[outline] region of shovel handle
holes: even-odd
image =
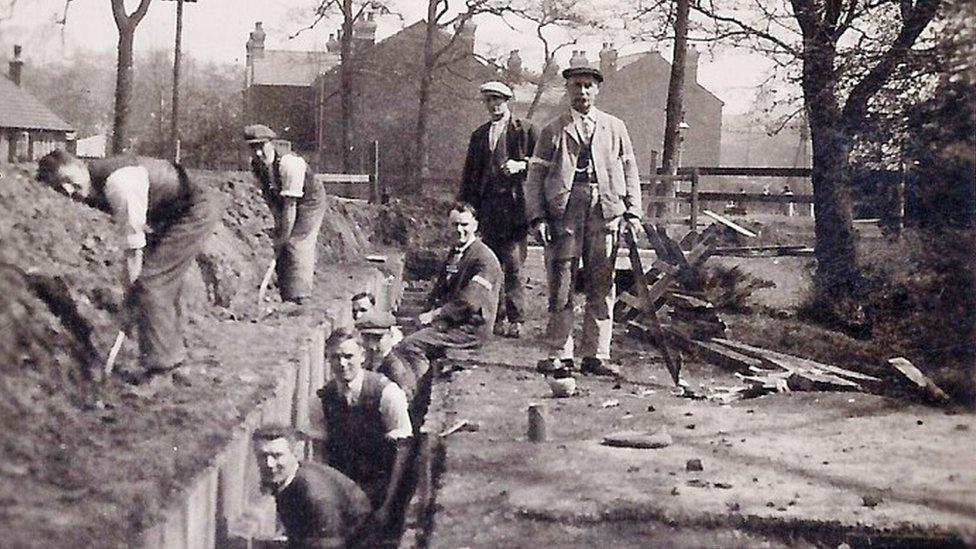
[[[259,308],[260,308],[263,302],[266,291],[276,267],[276,258],[273,258],[270,263],[266,271],[259,287],[257,303]]]
[[[103,369],[104,377],[107,379],[111,374],[114,367],[114,364],[120,351],[122,345],[126,336],[124,331],[120,330],[111,348]]]

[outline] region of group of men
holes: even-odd
[[[615,257],[620,231],[637,229],[641,213],[640,190],[632,144],[623,122],[593,105],[603,76],[595,67],[572,67],[563,71],[570,109],[538,130],[510,113],[511,88],[500,82],[487,82],[480,90],[490,120],[471,134],[457,202],[448,213],[454,242],[429,296],[427,309],[417,317],[418,330],[403,338],[391,314],[376,311],[374,296],[362,292],[351,299],[356,329],[334,331],[326,344],[331,381],[318,391],[328,430],[321,463],[299,463],[296,432],[284,426],[267,426],[254,433],[254,446],[264,488],[276,497],[280,520],[292,545],[303,547],[339,547],[381,537],[397,525],[393,516],[406,488],[414,431],[421,415],[416,394],[431,371],[431,362],[450,349],[476,349],[493,333],[512,338],[522,337],[525,318],[524,263],[531,233],[544,245],[548,290],[547,356],[536,365],[541,373],[615,375],[619,369],[610,362]],[[220,217],[211,193],[193,182],[179,164],[128,155],[85,163],[60,150],[40,160],[38,178],[62,192],[112,213],[124,231],[126,295],[122,331],[138,330],[143,376],[176,370],[187,357],[180,327],[180,300],[184,276]],[[313,295],[317,238],[326,207],[326,195],[300,156],[277,149],[275,133],[265,125],[247,125],[243,135],[252,152],[252,169],[274,218],[275,269],[282,300],[302,305]],[[574,288],[583,287],[586,303],[579,349],[574,344]]]

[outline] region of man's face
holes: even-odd
[[[58,171],[58,175],[61,191],[70,197],[78,199],[87,199],[91,191],[91,183],[89,171],[85,165],[79,162],[73,162],[60,167]]]
[[[365,361],[365,350],[355,339],[348,339],[343,341],[335,347],[329,350],[328,357],[333,374],[336,378],[346,384],[351,383],[358,375],[362,369]]]
[[[575,75],[566,80],[566,87],[572,108],[580,112],[585,113],[592,107],[599,92],[599,83],[593,76],[587,75]]]
[[[392,350],[393,344],[393,336],[389,328],[380,333],[373,333],[363,334],[364,343],[368,361],[372,370],[378,367],[380,361]]]
[[[353,320],[357,320],[367,314],[373,308],[373,304],[368,297],[364,296],[354,300],[351,303]]]
[[[502,96],[492,93],[482,93],[482,99],[491,120],[500,120],[509,112],[508,99]]]
[[[270,141],[264,141],[249,144],[250,149],[253,156],[262,162],[267,165],[271,165],[275,158],[275,151],[273,143]]]
[[[468,243],[474,240],[478,226],[478,222],[472,213],[468,211],[462,211],[452,210],[450,213],[450,223],[456,238],[456,244],[460,246]]]
[[[254,451],[257,461],[262,489],[273,493],[280,489],[298,467],[298,459],[293,450],[291,443],[284,437],[271,440],[264,440],[256,441]]]

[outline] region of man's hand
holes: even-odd
[[[540,220],[534,223],[530,232],[534,232],[539,243],[544,246],[547,245],[550,240],[550,236],[548,227],[545,222]]]
[[[439,310],[435,309],[421,313],[418,317],[418,323],[423,326],[430,325],[434,320],[438,311]]]
[[[527,162],[510,159],[503,164],[501,169],[504,175],[511,175],[519,173],[525,170],[527,166]]]
[[[642,228],[639,218],[631,216],[624,216],[624,225],[623,229],[631,234],[635,240],[638,236]]]

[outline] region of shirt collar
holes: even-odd
[[[570,108],[570,112],[574,123],[577,124],[582,124],[584,118],[588,119],[595,124],[596,120],[596,116],[599,111],[596,107],[591,107],[588,113],[584,115],[575,109]]]
[[[452,248],[452,252],[459,255],[464,253],[473,243],[477,239],[475,238],[461,246],[456,245]]]
[[[284,483],[283,483],[276,489],[275,494],[279,494],[289,487],[292,482],[293,482],[297,475],[300,464],[299,464],[287,479]]]
[[[497,120],[490,120],[491,126],[506,125],[511,117],[511,112],[506,112],[501,119]]]
[[[361,393],[365,375],[365,368],[361,368],[359,372],[355,378],[347,384],[339,380],[340,385],[343,389],[342,394],[353,403],[358,402]]]

